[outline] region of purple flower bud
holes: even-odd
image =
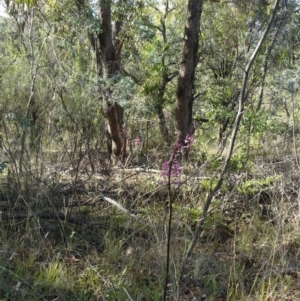
[[[140,137],[136,137],[134,140],[135,148],[139,148],[141,144],[141,140]]]
[[[177,161],[173,161],[173,162],[171,165],[171,170],[170,167],[170,162],[167,161],[162,164],[162,168],[161,177],[165,177],[168,178],[169,176],[173,179],[180,177],[181,169],[179,164]],[[172,183],[176,185],[180,185],[180,181],[172,181]],[[159,181],[160,186],[163,182],[164,181]]]

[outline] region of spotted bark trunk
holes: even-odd
[[[107,145],[108,151],[112,165],[116,165],[119,161],[124,163],[126,155],[126,140],[125,133],[124,124],[123,120],[124,110],[119,104],[115,102],[109,106],[107,110],[103,110],[101,107],[101,112],[106,121],[106,125]]]
[[[88,32],[89,41],[94,52],[96,62],[97,72],[100,78],[106,80],[114,78],[116,74],[122,74],[121,59],[121,53],[123,42],[119,38],[119,34],[122,28],[122,21],[124,16],[120,16],[116,21],[112,22],[111,0],[99,0],[99,16],[98,20],[101,31],[93,33]],[[120,105],[115,102],[111,105],[111,92],[114,88],[110,86],[108,88],[99,90],[100,98],[106,106],[106,110],[100,109],[106,121],[107,145],[108,152],[111,158],[111,162],[115,164],[120,160],[124,162],[126,151],[126,145],[125,132],[123,122],[124,109]],[[80,14],[90,10],[89,0],[75,0]],[[124,4],[127,0],[122,0]]]

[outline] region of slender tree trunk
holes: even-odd
[[[263,72],[262,74],[260,88],[259,93],[258,104],[257,102],[256,112],[259,112],[261,108],[263,102],[264,96],[264,89],[266,77],[268,70],[269,58],[272,50],[273,50],[276,40],[281,29],[286,19],[286,15],[280,22],[275,33],[274,34],[272,39],[267,48],[266,54],[263,67]]]
[[[164,96],[166,88],[167,85],[170,80],[167,73],[164,73],[163,77],[162,78],[162,82],[158,90],[156,101],[154,108],[158,117],[159,127],[161,136],[164,138],[165,142],[169,145],[171,141],[170,142],[170,138],[166,120],[163,109],[165,104]]]
[[[163,105],[159,104],[155,106],[156,113],[158,117],[158,120],[160,133],[164,140],[169,146],[170,143],[170,138],[168,129],[166,120],[163,109]]]
[[[197,63],[197,57],[199,42],[200,22],[203,4],[203,0],[189,0],[188,3],[186,24],[184,34],[183,50],[179,72],[178,84],[177,89],[176,120],[175,122],[177,135],[177,141],[183,146],[185,145],[185,139],[192,126],[192,114],[195,70]],[[182,146],[182,152],[185,150]]]

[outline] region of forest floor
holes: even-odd
[[[162,300],[166,271],[166,256],[169,203],[168,191],[158,170],[139,167],[111,168],[92,163],[86,157],[78,165],[54,163],[45,164],[43,177],[38,177],[31,169],[18,176],[9,165],[2,174],[2,188],[0,194],[1,225],[0,232],[0,300],[154,300]],[[187,163],[183,166],[180,179],[181,185],[173,185],[171,196],[173,200],[173,215],[170,259],[169,300],[237,300],[300,300],[300,210],[299,205],[300,169],[295,156],[289,154],[279,158],[255,156],[251,159],[251,170],[246,172],[233,166],[227,175],[221,190],[216,195],[210,208],[203,233],[185,269],[184,281],[179,281],[182,261],[200,217],[207,194],[214,184],[218,168],[211,169]],[[112,199],[131,212],[131,216],[110,203],[103,196]]]

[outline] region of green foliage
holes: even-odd
[[[267,177],[264,179],[253,179],[245,181],[237,188],[240,193],[245,195],[254,194],[259,192],[270,187],[271,186],[279,180],[281,179],[281,176],[280,175],[277,175],[273,176]]]
[[[178,212],[180,214],[186,215],[188,219],[189,220],[193,222],[197,222],[200,216],[201,216],[202,210],[201,210],[197,208],[189,207],[187,208],[183,206],[180,204],[173,204],[174,211]]]
[[[251,162],[248,162],[248,160],[247,156],[243,151],[240,155],[236,155],[232,156],[232,157],[229,164],[229,170],[235,172],[244,170],[248,170],[251,164]]]
[[[128,30],[127,35],[132,35],[124,52],[129,54],[127,62],[130,70],[130,73],[139,79],[137,91],[138,102],[142,97],[144,106],[143,105],[140,111],[143,116],[160,116],[161,112],[170,105],[173,106],[174,100],[174,86],[167,78],[177,71],[178,58],[180,45],[178,39],[174,33],[179,34],[181,28],[169,24],[182,22],[182,16],[179,17],[177,8],[177,1],[169,1],[169,7],[167,11],[165,6],[157,7],[157,3],[151,1],[146,5],[137,6],[135,13],[138,18],[134,19]],[[174,6],[174,10],[170,8]]]
[[[122,23],[122,29],[112,42],[124,41],[121,64],[123,72],[104,80],[96,69],[95,55],[90,39],[101,30],[96,7],[88,6],[79,13],[75,1],[8,1],[12,18],[1,20],[0,56],[0,136],[1,212],[6,213],[1,216],[0,299],[21,300],[59,299],[64,300],[129,300],[160,300],[165,273],[166,223],[166,189],[158,185],[161,165],[169,155],[169,148],[164,147],[157,119],[159,109],[165,114],[167,126],[173,141],[175,98],[187,1],[171,0],[166,12],[166,1],[111,1],[113,24]],[[232,190],[227,187],[225,174],[220,196],[213,198],[212,207],[204,224],[204,233],[187,266],[185,298],[201,298],[207,291],[210,299],[217,299],[218,290],[225,288],[229,300],[291,299],[282,288],[291,285],[288,279],[277,275],[278,269],[284,272],[297,258],[299,243],[297,216],[293,213],[297,184],[293,179],[298,173],[294,160],[297,153],[300,115],[298,103],[299,69],[298,55],[299,43],[299,13],[297,1],[289,1],[290,14],[283,8],[250,74],[246,92],[247,96],[236,149],[228,168],[231,176],[251,174],[249,178]],[[205,1],[201,22],[201,36],[194,91],[195,142],[192,146],[191,159],[180,190],[174,190],[174,211],[171,246],[170,298],[177,298],[181,264],[192,234],[203,212],[204,199],[217,183],[217,176],[223,165],[238,105],[238,95],[246,63],[263,31],[271,10],[271,5],[253,7],[255,1]],[[125,107],[126,136],[131,155],[124,169],[110,169],[104,158],[106,150],[104,124],[98,109],[107,97]],[[264,190],[270,194],[275,215],[267,222],[249,202],[244,201],[246,196],[259,194]],[[268,71],[264,85],[263,105],[257,109],[267,48],[284,15],[284,22],[268,62]],[[99,190],[134,212],[144,221],[140,225],[99,198]],[[275,161],[284,150],[288,152],[285,163],[289,168],[278,173]],[[222,154],[217,135],[224,121],[228,120]],[[263,178],[256,176],[262,168],[265,159],[272,167]],[[143,142],[139,149],[134,147],[133,141],[138,135]],[[137,163],[152,168],[131,170]],[[274,143],[285,138],[285,148]],[[210,121],[201,124],[202,117]],[[257,268],[263,265],[265,273]],[[220,244],[218,238],[228,242]],[[196,296],[200,286],[201,295]],[[286,206],[287,199],[292,206]]]
[[[204,190],[204,191],[209,192],[215,187],[218,181],[218,180],[213,178],[211,179],[202,179],[201,181],[201,185]],[[227,185],[223,181],[221,189],[225,191],[228,189]]]

